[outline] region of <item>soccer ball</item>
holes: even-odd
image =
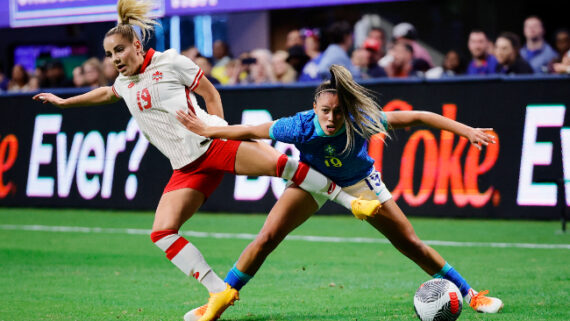
[[[414,306],[416,314],[421,321],[441,321],[456,320],[461,315],[463,298],[460,291],[454,283],[444,279],[432,279],[422,284],[416,292],[414,296]]]

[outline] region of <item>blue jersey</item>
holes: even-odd
[[[372,172],[374,161],[368,154],[368,142],[362,137],[356,134],[354,145],[350,152],[342,154],[346,144],[347,139],[344,126],[336,134],[329,136],[324,133],[313,110],[298,113],[294,116],[278,119],[271,127],[269,133],[271,138],[282,142],[294,144],[300,152],[300,160],[308,164],[343,187],[353,185],[366,177]],[[387,128],[386,115],[382,112],[382,125]]]

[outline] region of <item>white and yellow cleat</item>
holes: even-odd
[[[477,292],[470,288],[468,296],[469,305],[476,311],[482,313],[496,313],[500,312],[504,305],[500,299],[492,297],[485,296],[490,292],[488,290]]]
[[[207,309],[208,304],[205,304],[192,310],[188,312],[184,315],[184,321],[198,321],[205,313]]]
[[[196,311],[195,315],[201,313],[201,311],[197,311],[205,307],[205,311],[203,311],[202,315],[197,321],[210,321],[217,320],[221,315],[229,306],[233,305],[236,300],[239,300],[239,294],[237,290],[232,288],[230,285],[226,284],[226,290],[218,293],[210,293],[210,297],[207,304],[199,308],[195,309]],[[195,310],[193,310],[186,314],[188,315]]]
[[[365,200],[360,197],[360,198],[352,200],[351,203],[352,212],[355,217],[361,220],[363,220],[376,214],[381,207],[380,201],[376,200]]]

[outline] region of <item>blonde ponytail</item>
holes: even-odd
[[[387,129],[383,125],[381,112],[381,108],[375,99],[373,91],[367,89],[355,82],[349,70],[342,66],[338,65],[331,65],[330,70],[331,75],[330,88],[336,90],[344,117],[347,138],[347,142],[343,153],[352,149],[354,145],[355,135],[359,135],[368,140],[374,135],[380,133],[387,134]]]
[[[144,44],[148,37],[154,30],[154,25],[158,24],[157,22],[147,16],[151,8],[151,4],[146,0],[119,0],[117,3],[118,21],[118,25],[108,31],[105,37],[115,34],[119,34],[131,41],[137,38]],[[140,40],[133,27],[134,25],[140,28],[141,35]]]

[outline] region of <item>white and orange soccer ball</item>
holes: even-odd
[[[462,309],[463,298],[460,291],[454,283],[444,279],[432,279],[422,284],[416,292],[414,296],[414,304],[416,315],[423,321],[445,321],[456,320],[461,313]]]

